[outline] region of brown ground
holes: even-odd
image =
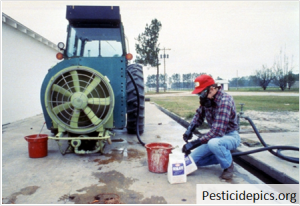
[[[299,132],[299,112],[268,112],[250,111],[246,111],[243,115],[250,117],[259,131],[263,132],[272,131],[280,131]],[[243,123],[242,124],[240,128],[242,130],[250,130],[252,126],[248,125],[244,125]],[[248,121],[244,120],[244,119],[240,122],[248,122]]]

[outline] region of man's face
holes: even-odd
[[[207,98],[212,99],[213,99],[214,95],[217,93],[218,89],[214,87],[211,86],[209,89],[209,94],[208,92]]]
[[[199,97],[205,99],[203,98],[207,98],[208,93],[209,91],[208,92],[209,89],[207,88],[202,91],[203,92],[198,93],[198,95]]]
[[[207,88],[206,88],[200,93],[198,93],[198,94],[200,101],[200,105],[205,107],[207,108],[211,107],[211,100],[210,100],[206,97],[208,97],[209,89],[210,91],[209,87]]]

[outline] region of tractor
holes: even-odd
[[[68,20],[66,46],[63,42],[58,43],[58,47],[61,51],[55,56],[61,61],[51,68],[46,75],[42,84],[40,98],[46,126],[55,136],[48,138],[57,140],[61,147],[60,140],[64,140],[68,142],[68,148],[63,152],[60,146],[62,155],[68,152],[73,152],[79,154],[102,153],[106,143],[111,143],[111,137],[113,134],[113,130],[122,130],[126,128],[129,134],[142,134],[144,130],[144,89],[143,70],[141,65],[135,64],[129,64],[133,54],[127,53],[126,39],[120,13],[120,8],[117,6],[66,6],[66,19]]]

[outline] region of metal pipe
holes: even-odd
[[[58,137],[60,138],[54,137],[48,137],[48,139],[61,140],[78,140],[76,139],[85,140],[96,140],[109,139],[110,137],[111,136],[107,136],[103,137]]]

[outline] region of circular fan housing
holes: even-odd
[[[86,134],[95,131],[106,123],[112,115],[114,106],[114,94],[108,79],[100,73],[91,68],[82,66],[73,66],[64,69],[52,77],[48,84],[46,89],[45,102],[48,113],[52,120],[67,131],[79,134]]]

